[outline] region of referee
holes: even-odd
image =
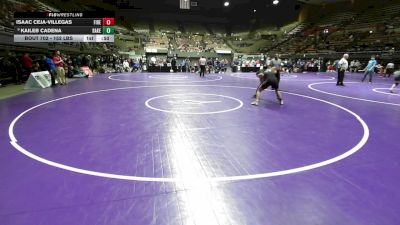
[[[199,58],[200,73],[200,77],[204,77],[206,69],[206,65],[207,61],[206,58],[205,59],[202,55],[200,59]]]
[[[348,54],[344,54],[342,59],[339,61],[337,66],[338,70],[337,86],[344,86],[343,82],[345,74],[345,72],[348,68],[349,65],[347,60],[349,57],[349,55]]]

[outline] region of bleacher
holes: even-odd
[[[161,49],[168,49],[169,47],[169,39],[166,35],[162,34],[158,34],[150,36],[148,41],[146,44],[146,48]]]
[[[343,12],[339,13],[335,13],[324,17],[319,21],[315,24],[315,26],[322,27],[327,27],[340,25],[349,21],[351,21],[354,19],[355,15],[353,12]]]
[[[350,11],[330,14],[324,16],[316,21],[294,22],[282,27],[261,27],[252,30],[242,25],[234,25],[227,27],[223,24],[215,24],[184,22],[178,21],[172,22],[148,21],[144,20],[122,21],[116,26],[115,47],[119,50],[140,52],[147,48],[165,49],[180,52],[214,52],[220,49],[231,49],[235,52],[247,53],[268,52],[272,54],[277,53],[305,53],[338,52],[350,49],[355,51],[393,48],[399,47],[400,39],[400,3],[393,4],[376,8],[359,9],[354,12]],[[0,32],[11,35],[13,31],[13,11],[58,11],[54,6],[62,5],[63,0],[54,0],[50,6],[48,1],[34,0],[30,1],[24,0],[2,0],[0,4],[0,8],[3,12],[0,18]],[[61,44],[57,43],[58,46],[63,46],[67,49],[102,51],[110,51],[114,47],[90,43],[81,44],[73,43],[67,43]],[[75,1],[68,3],[74,9],[86,4]],[[93,3],[93,7],[104,3]],[[44,44],[48,47],[52,44]],[[326,28],[330,32],[325,32]]]
[[[29,10],[35,10],[32,5],[27,4],[23,2],[11,0],[3,0],[1,1],[0,2],[0,11],[1,9],[0,18],[0,26],[6,27],[9,28],[13,28],[14,22],[13,12]]]
[[[155,32],[164,33],[174,33],[178,31],[179,29],[177,23],[167,22],[155,22],[154,26],[155,30]]]
[[[223,38],[217,37],[207,36],[204,41],[204,42],[206,46],[205,51],[208,52],[215,52],[218,50],[231,50],[230,48],[225,42]]]
[[[328,39],[330,46],[333,46],[333,49],[338,49],[339,45],[348,48],[355,46],[366,50],[377,49],[383,49],[388,45],[395,45],[400,33],[393,29],[387,29],[391,26],[393,28],[398,27],[400,21],[393,20],[400,12],[400,4],[392,4],[394,5],[386,6],[381,8],[367,9],[358,13],[348,25],[343,27],[340,33],[331,35],[333,36]]]
[[[181,52],[202,52],[206,49],[205,48],[203,41],[203,37],[199,35],[180,35],[176,36],[175,40],[177,44],[177,49]]]
[[[131,25],[131,29],[136,32],[138,33],[142,33],[147,34],[150,32],[150,27],[149,23],[148,23],[144,21],[134,21]]]
[[[224,25],[216,24],[207,24],[207,25],[211,31],[212,33],[212,34],[221,36],[222,35],[226,34],[226,29]]]
[[[306,22],[303,22],[299,23],[291,30],[286,33],[286,35],[291,36],[295,35],[301,32],[307,27],[308,27],[309,24]]]
[[[298,21],[291,23],[281,27],[280,30],[283,34],[286,34],[290,32],[300,25],[300,22],[296,22]]]
[[[205,25],[198,23],[183,23],[184,27],[184,31],[185,30],[187,34],[200,34],[204,35],[205,34],[209,34],[208,30],[206,29]]]
[[[287,33],[292,34],[289,38],[285,39],[269,51],[273,53],[283,52],[288,53],[324,53],[345,51],[349,50],[354,51],[388,49],[399,45],[400,37],[400,33],[398,28],[400,24],[400,3],[395,3],[390,5],[379,8],[369,8],[354,12],[350,12],[335,13],[324,17],[312,24],[300,26]]]
[[[137,35],[123,34],[116,34],[115,37],[115,41],[114,43],[117,48],[124,51],[131,51],[140,52],[143,48],[142,40],[147,40],[146,36],[135,34]]]
[[[400,4],[392,4],[392,5],[376,9],[368,9],[359,13],[355,19],[353,23],[346,27],[347,30],[366,30],[374,26],[379,23],[390,23],[392,19],[393,18],[399,15],[400,9]]]

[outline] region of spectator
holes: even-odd
[[[189,58],[186,58],[185,63],[185,72],[190,72],[190,62]]]
[[[46,57],[44,54],[42,57],[41,55],[41,60],[39,61],[39,65],[40,71],[48,71],[48,67],[46,61]]]
[[[72,59],[70,56],[66,56],[66,64],[64,66],[66,73],[68,78],[72,78],[73,76],[73,68],[74,68],[72,64],[73,64]]]
[[[356,61],[354,60],[352,60],[350,64],[350,72],[355,72],[356,70]]]
[[[81,55],[78,55],[75,60],[75,61],[77,65],[77,66],[81,66],[82,59]]]
[[[45,61],[47,68],[47,69],[49,72],[51,76],[51,80],[52,86],[55,86],[56,69],[56,65],[55,65],[53,60],[51,56],[50,55],[46,57],[45,56]]]
[[[15,66],[16,71],[15,72],[14,79],[17,85],[18,84],[22,82],[22,66],[20,62],[16,56],[16,55],[14,52],[9,54],[9,61],[11,62],[12,68],[12,72],[14,69],[13,67]]]
[[[2,61],[0,65],[5,69],[1,71],[4,71],[8,76],[12,76],[15,83],[16,84],[20,84],[21,82],[21,76],[20,78],[21,70],[21,66],[17,58],[16,58],[14,53],[8,52],[4,58],[3,57]]]
[[[155,56],[152,56],[150,60],[151,62],[151,66],[155,66],[156,64],[156,62],[157,60]]]
[[[123,62],[123,67],[125,72],[130,72],[131,71],[130,66],[128,60],[125,59]]]
[[[177,72],[176,64],[177,64],[176,58],[174,57],[171,61],[172,68],[173,72]]]
[[[62,60],[60,56],[60,52],[58,51],[54,51],[53,57],[53,61],[56,66],[56,69],[57,79],[61,86],[62,85],[66,85],[67,83],[65,75],[64,65],[64,61]]]
[[[23,76],[27,77],[31,74],[33,67],[33,61],[29,54],[30,53],[24,53],[22,57],[21,58],[23,72]],[[26,78],[21,78],[24,79]]]
[[[185,59],[182,59],[181,64],[180,63],[181,68],[180,72],[184,72],[185,66],[185,61],[186,63]]]
[[[356,60],[355,65],[355,71],[353,72],[358,72],[359,68],[360,70],[361,64],[359,60]]]

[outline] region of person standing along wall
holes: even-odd
[[[51,56],[50,55],[46,57],[45,60],[47,66],[47,70],[48,70],[51,76],[51,80],[52,86],[55,86],[55,77],[57,76],[56,73],[56,65],[55,65],[53,60]]]
[[[53,55],[53,61],[56,66],[56,69],[57,79],[60,84],[61,85],[65,85],[67,84],[65,74],[64,66],[64,62],[61,58],[60,56],[60,52],[59,51],[55,51]]]
[[[33,66],[33,61],[29,54],[30,53],[24,53],[22,57],[21,58],[22,65],[23,71],[23,76],[25,76],[25,78],[22,78],[23,81],[27,79],[27,77],[29,77],[32,72]]]

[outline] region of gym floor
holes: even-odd
[[[360,82],[362,74],[346,74],[345,87],[336,86],[335,73],[322,73],[282,74],[281,83],[285,105],[279,105],[272,90],[263,91],[259,106],[251,106],[258,81],[254,73],[206,74],[206,78],[199,78],[197,74],[126,73],[99,75],[91,79],[81,79],[62,86],[28,93],[0,100],[0,225],[58,224],[118,225],[179,224],[221,225],[232,224],[271,225],[314,224],[389,225],[400,224],[400,191],[400,146],[400,93],[390,94],[388,90],[393,82],[392,78],[375,77],[372,84]]]

